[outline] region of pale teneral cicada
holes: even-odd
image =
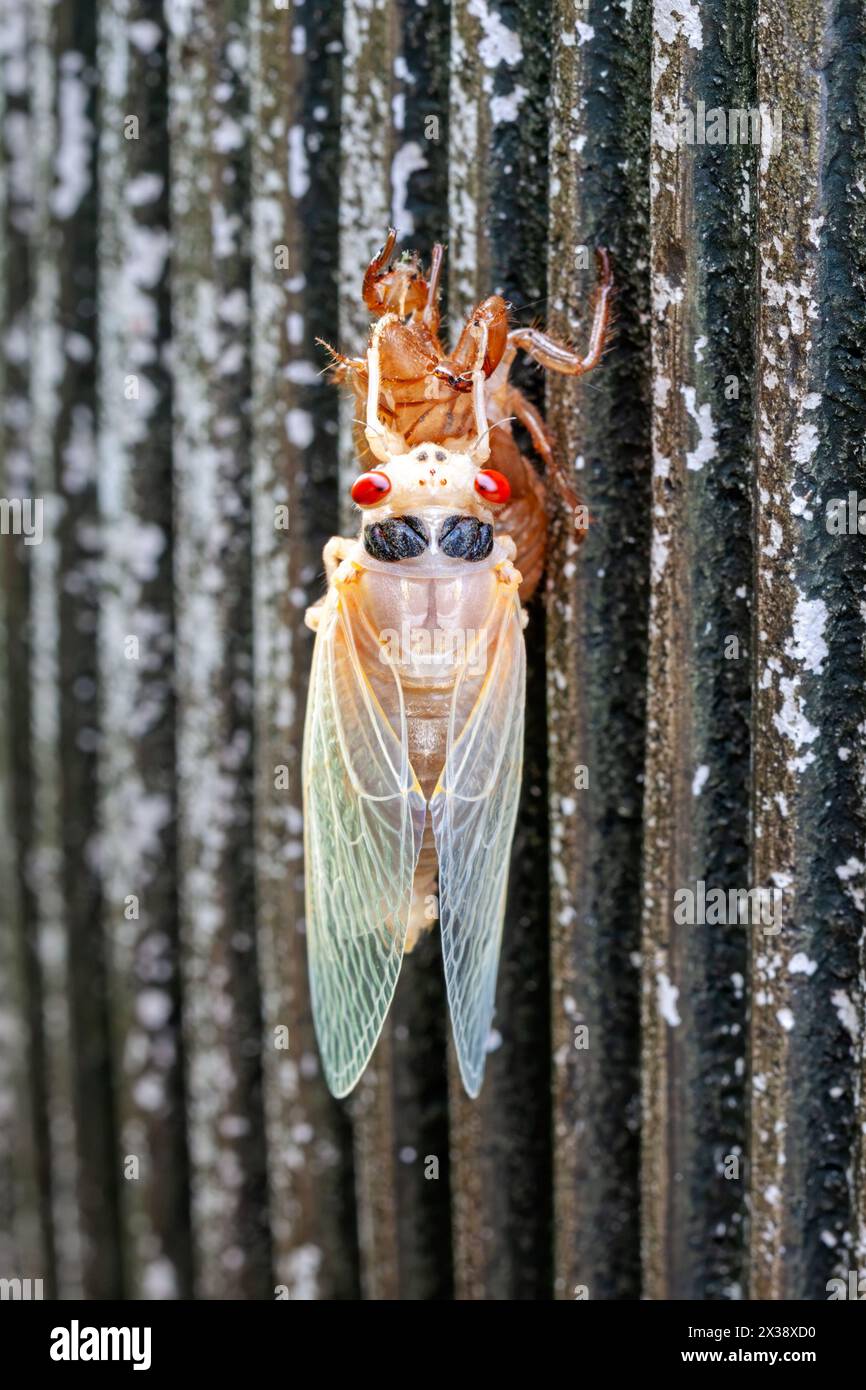
[[[375,467],[356,478],[351,494],[362,515],[358,539],[333,538],[324,549],[328,593],[306,616],[316,635],[305,728],[304,765],[307,942],[314,1022],[328,1085],[336,1097],[352,1091],[371,1056],[391,1003],[404,955],[438,919],[454,1042],[464,1087],[473,1098],[480,1090],[493,1011],[511,847],[521,783],[525,678],[524,609],[543,569],[547,516],[545,487],[511,434],[511,418],[520,420],[546,467],[546,480],[578,514],[582,513],[540,415],[509,381],[510,367],[519,348],[550,369],[576,376],[597,364],[605,347],[612,284],[607,256],[601,252],[589,351],[583,356],[534,328],[509,328],[506,302],[496,295],[479,304],[449,356],[439,342],[438,284],[443,249],[436,246],[428,279],[412,257],[390,266],[394,232],[365,275],[363,297],[377,319],[364,358],[333,354],[336,376],[351,383],[365,416],[358,430],[359,455],[372,454]]]

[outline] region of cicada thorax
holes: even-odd
[[[453,689],[459,682],[468,686],[483,677],[486,667],[497,585],[496,567],[504,557],[493,536],[493,528],[472,516],[451,512],[446,508],[430,508],[407,517],[394,517],[369,525],[356,553],[360,574],[354,586],[357,606],[364,619],[363,660],[374,689],[398,681],[403,692],[419,691],[430,698],[430,707],[419,703],[419,718],[431,720],[440,700],[450,701]],[[383,545],[403,547],[403,554],[379,549]]]

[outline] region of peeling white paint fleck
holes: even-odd
[[[791,741],[797,750],[806,748],[818,738],[820,730],[806,718],[802,699],[799,693],[800,682],[798,677],[780,679],[779,687],[782,698],[781,709],[773,715],[773,722],[780,733]],[[809,752],[791,760],[792,771],[802,772],[814,759],[814,753]]]
[[[290,129],[288,139],[288,186],[291,197],[299,200],[305,196],[310,186],[309,168],[305,142],[305,134],[302,126],[296,125]]]
[[[692,783],[692,793],[693,797],[698,797],[701,793],[709,777],[710,769],[708,765],[700,765],[695,772]]]
[[[495,125],[514,122],[518,119],[521,107],[528,93],[527,89],[518,83],[514,87],[510,93],[493,95],[491,99],[490,106],[491,117]],[[551,187],[551,197],[555,197],[555,191]]]
[[[52,210],[59,219],[68,219],[76,212],[91,185],[91,164],[93,152],[94,127],[88,117],[87,110],[90,92],[81,75],[85,66],[84,54],[70,50],[61,57],[58,91],[57,149],[55,159],[57,182],[52,195]]]
[[[808,977],[811,977],[817,969],[817,962],[809,958],[805,952],[797,952],[790,960],[788,964],[788,972],[791,974],[804,974]]]
[[[686,453],[686,466],[689,471],[699,471],[714,458],[717,452],[715,427],[712,416],[711,404],[707,402],[697,407],[695,387],[684,385],[681,388],[688,413],[697,426],[699,438],[695,449]]]
[[[653,26],[658,39],[665,45],[673,44],[680,35],[685,38],[689,47],[698,50],[703,49],[703,40],[700,8],[690,0],[655,0],[653,8]]]
[[[818,443],[818,429],[812,422],[802,422],[797,429],[792,448],[792,453],[795,461],[801,464],[807,464],[814,456]]]
[[[514,67],[522,61],[523,53],[520,35],[506,26],[497,12],[491,8],[485,0],[468,0],[467,12],[481,22],[482,36],[478,51],[482,62],[487,69],[495,69],[502,62]]]
[[[681,1019],[677,1006],[679,988],[672,984],[667,974],[660,971],[657,976],[657,1004],[659,1012],[669,1026],[674,1027],[679,1026]]]
[[[831,1001],[835,1008],[838,1018],[855,1043],[859,1043],[861,1034],[858,1012],[846,990],[838,989],[831,996]]]
[[[653,587],[657,585],[663,574],[667,563],[670,547],[670,537],[654,531],[651,546],[651,576]]]
[[[415,229],[414,218],[408,206],[409,181],[412,175],[427,168],[427,160],[420,145],[414,141],[409,141],[400,146],[393,158],[391,172],[392,198],[392,222],[400,235],[411,236]]]
[[[824,635],[828,617],[827,605],[823,599],[808,599],[798,594],[793,613],[793,639],[786,644],[786,653],[800,663],[805,671],[820,676],[829,650]]]

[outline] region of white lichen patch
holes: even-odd
[[[786,645],[786,654],[800,664],[804,672],[820,675],[829,650],[824,634],[828,618],[828,608],[823,599],[809,599],[798,593],[792,617],[793,635]]]
[[[847,992],[842,989],[836,989],[831,996],[831,1001],[836,1011],[839,1020],[850,1036],[853,1042],[860,1043],[862,1032],[858,1010]]]
[[[653,27],[659,41],[665,45],[672,45],[680,38],[684,39],[688,47],[700,51],[703,47],[703,39],[700,7],[691,0],[655,0],[653,8]]]
[[[710,773],[710,769],[708,765],[700,765],[695,771],[692,782],[692,796],[696,797],[700,796],[707,781]]]
[[[797,952],[791,958],[788,964],[788,972],[791,974],[803,974],[810,978],[817,969],[817,962],[809,958],[805,952]]]
[[[678,1008],[679,988],[672,983],[667,973],[659,971],[656,977],[656,991],[657,1007],[660,1015],[670,1027],[678,1027],[682,1021]]]
[[[408,204],[409,182],[412,175],[427,168],[427,161],[421,146],[415,141],[408,141],[398,148],[393,158],[391,170],[392,204],[392,223],[400,236],[411,236],[415,231],[414,219]]]
[[[707,402],[698,407],[696,403],[696,392],[693,386],[682,385],[681,389],[688,413],[698,428],[698,440],[695,448],[686,453],[686,466],[689,471],[699,471],[716,456],[717,449],[715,427],[713,420],[711,405]]]

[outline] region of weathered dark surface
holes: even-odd
[[[33,835],[33,794],[27,738],[20,735],[30,723],[30,550],[23,536],[7,536],[2,541],[2,631],[4,680],[0,689],[0,795],[0,871],[5,888],[0,929],[0,993],[4,1022],[0,1068],[2,1080],[0,1122],[0,1202],[2,1206],[0,1260],[4,1268],[17,1269],[52,1286],[52,1235],[49,1204],[45,1094],[45,1054],[38,1022],[40,998],[39,966],[32,930],[34,899],[26,868]],[[3,127],[0,203],[2,259],[0,263],[0,309],[4,326],[0,363],[0,457],[2,469],[0,491],[7,500],[34,496],[30,427],[31,236],[33,232],[34,174],[25,156],[32,136],[31,98],[25,79],[29,37],[24,3],[9,6],[0,57],[0,97]]]
[[[261,1024],[256,962],[253,796],[253,736],[252,567],[250,501],[250,251],[248,226],[250,151],[244,131],[249,119],[249,20],[246,4],[197,2],[172,8],[170,137],[173,248],[171,289],[174,350],[175,563],[179,873],[195,1291],[199,1297],[272,1297],[261,1079]]]
[[[476,1103],[465,1098],[451,1057],[452,1161],[456,1295],[460,1298],[532,1299],[549,1296],[551,1226],[548,974],[546,927],[548,911],[543,608],[539,599],[533,604],[527,635],[528,669],[524,785],[516,832],[494,1027],[496,1047],[489,1056],[484,1088]],[[549,68],[549,13],[546,5],[524,4],[483,9],[469,2],[452,5],[449,179],[449,319],[456,332],[476,302],[492,291],[506,294],[521,322],[531,321],[546,297],[547,157],[546,94],[538,79]]]
[[[32,94],[34,198],[30,391],[34,489],[44,503],[44,537],[31,554],[30,770],[34,818],[27,872],[37,902],[31,928],[41,964],[42,1035],[45,1047],[45,1111],[50,1159],[49,1187],[54,1245],[53,1283],[60,1295],[112,1296],[121,1286],[116,1204],[119,1180],[112,1139],[114,1124],[106,1000],[97,817],[99,549],[96,462],[97,245],[98,171],[95,158],[96,12],[92,5],[73,3],[59,8],[40,6],[33,13],[28,86]]]
[[[325,6],[304,6],[302,41],[293,38],[292,17],[257,1],[252,10],[252,105],[255,127],[264,133],[253,149],[252,180],[252,442],[253,614],[255,733],[256,896],[262,1008],[270,1215],[275,1280],[294,1299],[357,1297],[347,1120],[321,1083],[307,995],[303,924],[300,750],[311,636],[303,624],[304,605],[317,596],[321,545],[335,527],[333,475],[335,402],[324,386],[312,341],[316,333],[329,334],[337,296],[328,272],[336,247],[336,214],[325,193],[336,172],[338,60],[324,54],[340,30]]]
[[[0,535],[0,1006],[0,1276],[44,1277],[47,1295],[322,1299],[825,1298],[827,1279],[866,1264],[864,814],[866,701],[863,537],[827,528],[827,505],[865,488],[864,301],[866,297],[866,38],[861,5],[845,0],[820,15],[801,2],[646,0],[317,0],[280,6],[263,0],[6,1],[0,19],[1,496],[44,499],[43,540]],[[322,544],[351,525],[352,403],[328,383],[317,335],[352,353],[366,340],[360,275],[393,221],[404,249],[445,241],[448,333],[484,294],[504,292],[519,323],[544,323],[578,345],[586,341],[596,245],[611,248],[618,290],[615,339],[602,368],[580,384],[519,366],[520,384],[546,414],[593,519],[579,550],[570,516],[555,508],[546,589],[530,607],[526,767],[487,1080],[478,1102],[462,1095],[449,1041],[438,936],[409,957],[381,1046],[351,1101],[334,1103],[321,1080],[306,983],[300,756],[311,642],[302,614],[322,592]],[[700,882],[725,889],[779,888],[783,926],[680,924],[673,915],[679,894]],[[779,147],[679,143],[679,111],[698,104],[781,118]]]
[[[166,30],[154,21],[153,6],[126,0],[100,16],[100,169],[103,182],[99,251],[100,396],[99,487],[104,546],[100,622],[102,851],[105,931],[110,964],[117,1123],[114,1166],[120,1178],[125,1290],[131,1298],[191,1296],[189,1187],[181,1031],[175,746],[171,376],[165,356],[171,333],[169,282],[169,153],[166,131],[168,88]],[[125,139],[124,120],[132,112],[139,121],[138,139]]]
[[[653,485],[643,892],[643,1256],[645,1292],[654,1298],[732,1298],[741,1294],[745,1175],[745,994],[748,926],[678,923],[673,915],[678,891],[697,892],[698,881],[722,890],[748,885],[748,789],[750,512],[748,482],[753,307],[741,290],[752,279],[754,151],[737,145],[676,145],[676,112],[716,103],[747,108],[753,103],[747,53],[737,39],[750,20],[742,6],[700,12],[653,35],[654,123],[650,186],[653,386]]]
[[[862,10],[843,4],[827,25],[810,8],[795,5],[780,11],[761,6],[764,62],[759,66],[758,99],[781,111],[784,136],[777,157],[761,166],[758,185],[759,305],[756,480],[757,531],[754,762],[754,875],[783,891],[784,924],[781,936],[754,945],[752,957],[752,1060],[751,1153],[753,1192],[750,1289],[753,1297],[822,1297],[829,1278],[857,1267],[863,1250],[863,1168],[852,1181],[852,1154],[862,1139],[864,828],[864,554],[861,536],[828,532],[828,508],[863,486],[864,352],[863,288],[866,251],[864,216],[864,31]]]
[[[635,1297],[639,1289],[638,1153],[639,1091],[638,961],[649,525],[649,383],[647,312],[649,93],[645,84],[650,39],[648,6],[620,7],[587,40],[579,28],[594,18],[569,2],[556,6],[561,30],[555,54],[552,112],[548,323],[580,345],[587,338],[595,246],[610,248],[617,278],[616,345],[601,368],[582,384],[555,377],[547,382],[549,418],[594,520],[579,552],[570,515],[557,515],[548,584],[548,697],[552,875],[551,932],[552,1042],[554,1065],[554,1143],[555,1297],[574,1298],[584,1288],[590,1298]]]

